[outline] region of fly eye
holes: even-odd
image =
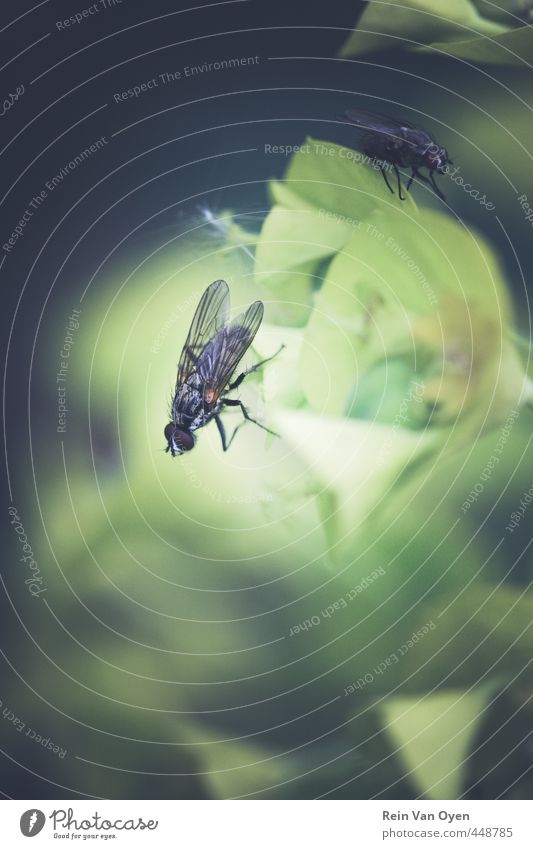
[[[191,450],[195,445],[194,438],[190,432],[184,431],[176,429],[173,438],[178,448],[182,452]]]
[[[193,436],[190,432],[177,428],[175,424],[171,422],[164,427],[164,435],[168,444],[167,451],[171,450],[173,457],[176,452],[181,453],[191,450],[195,446],[195,441]]]

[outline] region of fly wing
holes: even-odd
[[[206,382],[219,394],[225,389],[237,365],[251,344],[261,323],[264,311],[264,307],[262,301],[256,301],[250,305],[246,311],[234,319],[217,338],[214,343],[218,349],[213,359],[213,369],[211,374],[206,377]]]
[[[410,129],[415,129],[412,124],[378,113],[368,111],[361,109],[345,110],[343,117],[347,119],[350,123],[356,125],[362,129],[390,135],[394,135],[396,131],[403,127]]]
[[[400,120],[384,115],[363,110],[346,110],[343,117],[363,132],[374,133],[394,139],[415,149],[419,146],[433,143],[434,139],[427,131],[416,127],[404,120]]]
[[[227,322],[229,314],[229,290],[225,280],[217,280],[208,286],[201,298],[194,315],[184,347],[181,354],[178,366],[177,387],[184,383],[188,377],[194,370],[200,355],[206,344],[214,338]]]

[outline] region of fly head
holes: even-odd
[[[190,450],[195,446],[195,439],[192,433],[177,427],[174,423],[170,422],[164,429],[164,435],[167,442],[166,452],[170,452],[172,457]]]

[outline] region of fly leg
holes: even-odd
[[[433,172],[430,171],[430,181],[433,188],[438,197],[444,201],[446,201],[446,198],[437,185],[434,178]]]
[[[406,186],[406,190],[409,191],[415,177],[421,177],[421,176],[418,171],[414,166],[413,168],[407,184]]]
[[[228,387],[224,394],[237,388],[242,382],[247,375],[257,370],[266,363],[270,361],[274,358],[284,349],[285,345],[282,344],[276,353],[269,357],[257,363],[240,374]]]
[[[382,164],[380,163],[379,162],[379,167],[382,175],[387,186],[390,192],[394,194],[394,191],[389,182],[384,168]]]
[[[245,420],[252,422],[267,432],[275,436],[280,436],[250,416],[242,401],[238,399],[222,399],[221,403],[224,405],[234,407],[240,407]],[[227,447],[230,445],[237,431],[244,422],[237,427],[232,435]],[[220,433],[220,426],[219,431]]]
[[[286,346],[282,344],[276,353],[262,360],[244,371],[230,384],[223,394],[225,394],[239,387],[247,375],[255,371],[278,355]],[[279,436],[276,433],[260,423],[250,416],[242,401],[235,399],[231,399],[221,398],[221,403],[227,406],[234,407],[239,406],[243,414],[245,420],[250,421],[274,436]],[[241,422],[234,430],[228,442],[227,439],[224,424],[218,414],[214,417],[220,434],[224,451],[228,450],[237,432],[245,422]]]
[[[433,172],[429,171],[429,178],[417,171],[416,175],[419,179],[427,184],[432,188],[439,198],[445,201],[446,199],[443,193],[441,192],[434,179]]]
[[[224,452],[228,450],[238,428],[236,428],[230,439],[229,444],[227,441],[225,427],[220,417],[217,413],[214,417],[221,439]]]
[[[235,436],[239,430],[245,422],[241,422],[241,424],[237,425],[234,430],[228,442],[225,429],[224,424],[219,414],[214,417],[220,435],[224,452],[228,450],[233,441]]]
[[[398,191],[398,195],[400,200],[405,200],[405,196],[402,193],[401,180],[401,176],[398,168],[394,163],[393,168],[397,178]]]

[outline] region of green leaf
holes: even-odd
[[[342,57],[353,57],[384,49],[431,50],[482,64],[522,65],[533,61],[533,40],[531,27],[523,24],[517,13],[523,15],[525,8],[505,2],[496,8],[470,0],[449,0],[444,7],[441,0],[387,0],[372,0],[366,8],[355,29],[338,54]],[[512,15],[506,12],[505,6],[511,7]]]
[[[279,184],[273,184],[272,191],[278,203],[291,206],[296,197],[313,208],[333,212],[339,225],[357,226],[359,221],[368,217],[371,211],[390,204],[392,199],[386,188],[378,167],[373,166],[369,157],[359,151],[326,141],[307,138],[306,143],[291,159],[284,177],[283,193]],[[408,195],[404,204],[407,212],[416,208],[412,196]]]
[[[467,757],[490,694],[494,688],[493,684],[488,686],[478,687],[469,692],[457,691],[445,691],[434,695],[417,698],[391,698],[386,700],[382,709],[385,725],[395,748],[395,753],[401,757],[408,772],[425,796],[435,799],[457,799],[462,789]]]
[[[286,323],[299,325],[305,324],[309,317],[313,290],[320,286],[321,280],[316,273],[320,262],[336,253],[349,238],[353,230],[351,225],[327,216],[326,210],[304,209],[290,209],[277,205],[272,208],[264,223],[256,252],[256,277],[261,284],[275,293],[283,293],[283,304],[276,309],[276,303],[272,304],[270,316]]]
[[[281,268],[287,268],[294,264],[295,253],[297,253],[299,263],[318,260],[337,252],[350,238],[353,232],[353,226],[314,209],[304,210],[292,210],[276,205],[268,215],[261,232],[261,240],[256,253],[257,274],[267,275]]]
[[[481,421],[488,427],[524,398],[524,371],[513,344],[508,338],[509,306],[504,279],[497,259],[482,236],[435,208],[420,212],[410,194],[402,204],[387,192],[380,174],[352,149],[309,138],[290,161],[284,181],[272,183],[271,192],[276,202],[261,231],[256,252],[256,276],[275,296],[269,308],[271,319],[282,324],[306,325],[300,365],[302,389],[313,410],[333,416],[363,416],[393,423],[407,404],[416,415],[408,427],[453,425],[460,413],[470,427],[456,430],[454,438],[468,440]],[[402,380],[392,390],[386,376],[390,359],[402,358]],[[413,403],[412,384],[424,384],[423,394]]]
[[[275,204],[265,220],[256,248],[256,279],[277,296],[270,308],[270,318],[281,323],[300,326],[308,321],[314,293],[322,283],[325,264],[350,241],[357,230],[365,226],[365,220],[371,213],[384,209],[395,218],[417,208],[410,194],[400,209],[396,199],[392,200],[379,173],[360,152],[338,145],[308,138],[305,145],[292,157],[283,182],[273,182],[270,188]]]
[[[264,794],[268,799],[270,788],[299,777],[291,758],[278,751],[267,748],[264,744],[258,743],[254,735],[249,735],[250,739],[224,739],[225,735],[212,726],[189,721],[181,721],[180,728],[186,728],[187,738],[196,757],[201,772],[205,773],[205,780],[213,799],[234,799],[238,797]],[[223,737],[218,741],[217,736]]]
[[[283,437],[298,453],[307,468],[308,491],[317,498],[323,526],[333,555],[338,557],[341,552],[353,551],[353,543],[368,513],[410,458],[429,444],[430,438],[427,434],[416,434],[404,429],[350,419],[329,417],[304,411],[283,411],[276,416],[276,426]]]
[[[274,296],[271,300],[269,306],[269,317],[271,321],[285,326],[300,327],[306,324],[312,309],[313,293],[318,278],[316,274],[317,264],[313,261],[301,262],[296,262],[285,268],[272,269],[263,273],[256,268],[256,280]],[[271,245],[273,254],[275,245]]]
[[[442,667],[447,669],[454,684],[460,685],[470,680],[471,670],[475,667],[480,677],[496,674],[510,680],[517,676],[528,677],[528,668],[531,663],[533,601],[526,592],[511,586],[497,586],[478,580],[474,583],[470,583],[460,592],[447,597],[443,596],[436,602],[426,608],[426,615],[438,622],[438,627],[422,644],[429,659],[438,651]]]
[[[372,0],[367,6],[354,31],[340,51],[340,55],[345,57],[354,56],[385,48],[391,49],[402,46],[413,48],[435,42],[450,42],[469,39],[474,36],[493,36],[504,32],[506,28],[481,16],[470,0],[448,0],[444,6],[441,0],[389,0],[385,2]]]
[[[498,399],[507,405],[517,402],[523,390],[524,375],[513,345],[505,337],[510,308],[501,269],[489,246],[480,236],[438,211],[426,210],[423,216],[407,215],[398,204],[375,212],[330,263],[324,285],[315,297],[315,308],[305,331],[301,365],[303,389],[312,408],[334,415],[344,414],[352,401],[358,406],[354,387],[360,386],[364,372],[396,356],[408,357],[412,364],[411,379],[425,384],[424,400],[432,406],[438,401],[440,411],[433,423],[448,423],[460,413],[476,412],[483,417],[494,400],[494,385]]]
[[[363,373],[353,391],[353,395],[348,404],[347,414],[352,418],[372,420],[392,424],[401,421],[403,427],[416,430],[428,424],[428,409],[421,401],[423,386],[418,380],[415,384],[413,377],[416,366],[408,356],[399,356],[386,359]],[[415,390],[419,387],[419,393]]]
[[[533,26],[525,26],[488,38],[475,38],[448,44],[435,43],[430,48],[461,59],[482,64],[515,65],[523,67],[530,65],[533,61]]]
[[[509,25],[515,25],[518,17],[525,20],[530,16],[531,10],[530,0],[489,0],[471,0],[482,16],[494,20],[498,20]]]

